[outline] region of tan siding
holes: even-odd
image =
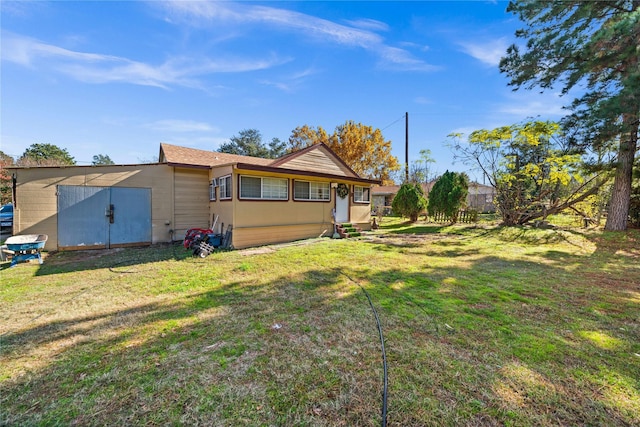
[[[239,248],[327,235],[331,235],[333,231],[331,213],[334,203],[335,191],[330,192],[332,199],[328,202],[310,202],[294,201],[291,193],[294,176],[289,176],[289,201],[283,202],[263,201],[242,201],[237,199],[237,172],[233,177],[233,201],[209,201],[208,187],[210,178],[223,176],[233,171],[231,166],[216,168],[212,171],[170,167],[166,165],[133,165],[123,166],[17,169],[18,191],[15,218],[15,233],[26,234],[49,234],[46,250],[57,249],[57,201],[56,190],[58,185],[116,186],[127,187],[152,188],[152,238],[154,243],[168,241],[170,237],[169,230],[174,229],[173,239],[182,240],[187,229],[194,227],[209,228],[214,214],[219,216],[218,227],[224,223],[225,229],[230,224],[234,226],[233,245]],[[370,216],[370,206],[351,203],[350,221],[368,228]],[[272,173],[244,172],[258,176],[283,176]],[[311,177],[301,177],[301,181],[316,180]],[[318,172],[318,164],[314,163],[313,170]],[[327,182],[326,178],[317,180]]]
[[[152,243],[169,241],[170,236],[169,232],[173,218],[173,209],[171,201],[173,199],[172,168],[165,165],[131,165],[126,166],[77,167],[61,168],[39,168],[19,169],[15,171],[17,178],[17,198],[14,234],[47,234],[49,238],[45,247],[46,250],[57,250],[57,185],[89,186],[104,187],[110,186],[144,188],[152,188]]]
[[[322,149],[312,151],[293,158],[279,166],[283,168],[302,170],[306,171],[331,174],[339,176],[354,177],[353,173],[341,163],[337,161],[322,148]]]
[[[289,177],[289,201],[259,201],[237,200],[237,193],[234,189],[234,224],[233,243],[235,248],[242,248],[284,242],[333,234],[333,224],[331,212],[335,204],[335,191],[331,191],[331,200],[327,202],[293,201],[292,186],[294,177]],[[370,230],[370,204],[351,203],[350,210],[351,221],[366,230]],[[252,172],[242,171],[242,175],[269,176],[279,176],[270,173]],[[315,180],[325,182],[329,181],[303,177],[303,181]],[[234,177],[234,184],[237,185],[237,179]]]
[[[303,202],[293,201],[283,202],[261,201],[239,201],[236,203],[235,222],[234,227],[254,227],[277,226],[315,223],[322,224],[331,224],[332,220],[331,211],[333,207],[333,203],[317,202]]]
[[[216,202],[212,202],[210,208],[211,215],[210,216],[214,221],[216,216],[218,217],[216,225],[213,231],[216,232],[221,232],[226,231],[228,225],[234,223],[233,216],[233,201],[224,201],[222,202],[218,201]]]
[[[216,178],[228,175],[232,173],[233,171],[233,167],[229,165],[225,166],[219,167],[214,167],[211,173],[211,178],[216,177]]]
[[[315,223],[322,225],[332,223],[331,211],[334,205],[333,200],[327,202],[313,201],[293,201],[292,187],[294,178],[289,177],[288,181],[289,201],[251,200],[237,200],[237,191],[234,190],[234,204],[235,208],[234,217],[235,222],[234,227],[257,227],[276,226],[295,225]],[[249,174],[244,172],[240,175],[250,175],[266,177],[271,176],[283,177],[270,173],[255,173]],[[238,182],[236,177],[234,184]],[[310,181],[306,177],[304,181]]]
[[[331,236],[334,228],[330,225],[321,226],[320,224],[307,224],[305,225],[297,225],[270,227],[234,228],[233,233],[233,244],[234,248],[238,249],[269,244],[287,242],[304,239],[326,236]]]
[[[355,223],[365,223],[370,221],[370,216],[371,206],[370,204],[354,203],[352,202],[350,209],[350,222]]]
[[[209,174],[208,170],[193,169],[184,169],[176,168],[174,180],[175,192],[175,217],[174,238],[177,240],[184,238],[186,231],[191,228],[209,228]]]

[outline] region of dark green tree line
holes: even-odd
[[[255,129],[246,129],[239,132],[239,135],[231,137],[229,141],[221,145],[217,151],[224,153],[248,156],[264,158],[277,158],[282,156],[286,153],[285,148],[286,144],[282,142],[277,138],[273,138],[268,145],[263,142],[261,133]]]

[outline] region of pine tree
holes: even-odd
[[[514,43],[500,63],[500,69],[511,78],[510,84],[515,87],[551,89],[557,84],[562,85],[562,93],[566,94],[574,88],[584,89],[585,93],[571,103],[572,114],[564,120],[565,126],[573,129],[579,145],[597,150],[613,141],[617,141],[617,160],[611,167],[615,170],[615,179],[605,228],[609,230],[626,230],[630,203],[632,172],[637,149],[640,120],[640,50],[637,45],[640,38],[640,0],[616,0],[600,1],[566,0],[562,1],[533,0],[511,2],[506,10],[517,15],[528,27],[516,32],[516,36],[527,41],[524,53]]]
[[[429,194],[428,211],[429,215],[433,216],[437,213],[443,213],[453,223],[457,222],[459,211],[466,201],[468,193],[469,181],[466,173],[449,172],[448,169],[435,183]]]
[[[392,202],[392,208],[394,213],[405,217],[409,217],[412,222],[417,221],[418,217],[427,207],[427,202],[420,184],[416,183],[404,183],[397,192]]]

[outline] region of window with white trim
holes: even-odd
[[[258,177],[252,176],[240,176],[240,199],[247,199],[274,200],[288,200],[288,179],[284,178]]]
[[[209,200],[211,201],[215,201],[216,199],[216,192],[215,188],[216,188],[217,181],[215,179],[209,183]]]
[[[370,201],[370,187],[354,186],[354,202],[361,203],[369,203]]]
[[[223,177],[218,178],[219,192],[219,196],[221,200],[228,199],[232,199],[232,181],[231,174]]]
[[[330,201],[330,183],[326,182],[316,182],[302,181],[294,180],[294,200],[321,201]]]

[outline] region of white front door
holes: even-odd
[[[348,193],[343,199],[336,192],[335,196],[336,202],[335,210],[336,212],[335,219],[336,223],[345,223],[349,221],[349,197]]]

